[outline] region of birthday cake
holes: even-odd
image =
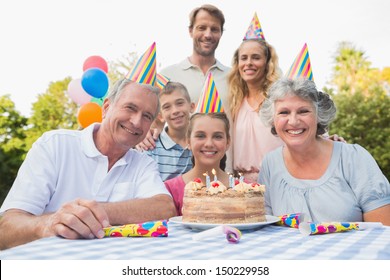
[[[211,182],[209,187],[203,186],[200,179],[198,178],[193,181],[188,183],[185,187],[183,200],[182,219],[185,222],[203,223],[214,224],[235,224],[263,222],[265,220],[264,198],[265,186],[256,183],[250,184],[243,182],[238,182],[232,187],[226,187],[219,181],[215,181]]]

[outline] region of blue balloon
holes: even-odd
[[[102,70],[98,68],[90,68],[84,72],[81,79],[81,83],[83,88],[87,93],[93,97],[98,98],[100,98],[104,96],[107,92],[109,85],[109,81],[107,76],[105,72]]]

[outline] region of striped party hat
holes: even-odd
[[[217,89],[213,78],[211,72],[210,72],[208,76],[204,85],[202,95],[198,102],[197,107],[195,111],[197,113],[209,113],[224,112],[224,107],[223,109],[221,98],[219,97]]]
[[[138,61],[134,67],[126,76],[127,79],[142,84],[147,84],[155,86],[156,80],[156,43],[154,42],[141,57]]]
[[[157,73],[156,80],[156,86],[161,89],[163,89],[170,80],[169,78],[161,74]]]
[[[258,17],[256,11],[255,13],[250,24],[243,40],[254,39],[261,39],[265,41],[264,33],[263,33]]]
[[[289,79],[304,78],[309,80],[314,81],[309,54],[308,48],[306,42],[298,55],[295,59],[288,72],[286,73],[286,77]]]

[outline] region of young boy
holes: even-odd
[[[173,178],[188,171],[192,168],[192,164],[191,159],[192,155],[191,151],[187,148],[187,143],[186,134],[189,123],[190,114],[195,110],[195,105],[191,100],[188,92],[186,88],[183,84],[175,82],[168,82],[164,89],[160,93],[159,97],[160,101],[160,116],[166,123],[166,125],[156,142],[156,149],[146,151],[158,164],[159,170],[163,181]]]

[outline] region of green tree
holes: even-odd
[[[51,82],[45,93],[38,95],[38,99],[32,106],[32,114],[28,121],[29,127],[26,133],[27,135],[26,143],[29,150],[34,142],[46,131],[57,129],[77,129],[78,125],[77,120],[77,111],[78,105],[74,102],[71,99],[66,92],[68,85],[72,78],[68,77],[61,81]]]
[[[350,143],[357,143],[367,149],[375,159],[385,175],[388,179],[390,175],[390,109],[390,97],[386,89],[386,80],[383,79],[383,75],[378,69],[370,68],[371,63],[364,57],[364,52],[356,49],[353,45],[343,42],[340,45],[335,57],[335,65],[333,75],[332,83],[335,87],[333,97],[338,110],[337,118],[332,124],[330,129],[331,134],[335,133],[344,137]]]
[[[0,176],[1,180],[0,185],[0,201],[3,201],[16,176],[18,170],[28,151],[36,140],[45,132],[50,130],[63,128],[66,129],[75,129],[78,127],[77,120],[77,104],[72,101],[66,93],[67,87],[71,79],[68,77],[61,81],[54,82],[50,83],[46,92],[38,96],[38,100],[33,105],[32,116],[28,119],[20,115],[15,109],[14,103],[10,100],[9,96],[0,97],[0,141],[1,145],[0,152]]]
[[[108,62],[109,68],[107,75],[109,79],[112,83],[114,83],[118,80],[126,75],[129,71],[134,66],[138,59],[138,55],[134,52],[131,52],[126,55],[115,61],[110,61]]]
[[[336,53],[335,59],[334,74],[332,81],[337,87],[339,92],[354,94],[359,86],[361,88],[362,83],[369,82],[371,77],[364,76],[370,72],[371,62],[367,61],[364,51],[357,50],[354,45],[348,42],[341,42]]]
[[[26,151],[26,147],[24,139],[26,138],[25,131],[27,123],[27,118],[23,117],[15,108],[15,104],[11,100],[9,95],[0,96],[0,179],[0,203],[2,203],[12,184],[19,168],[24,158]]]

